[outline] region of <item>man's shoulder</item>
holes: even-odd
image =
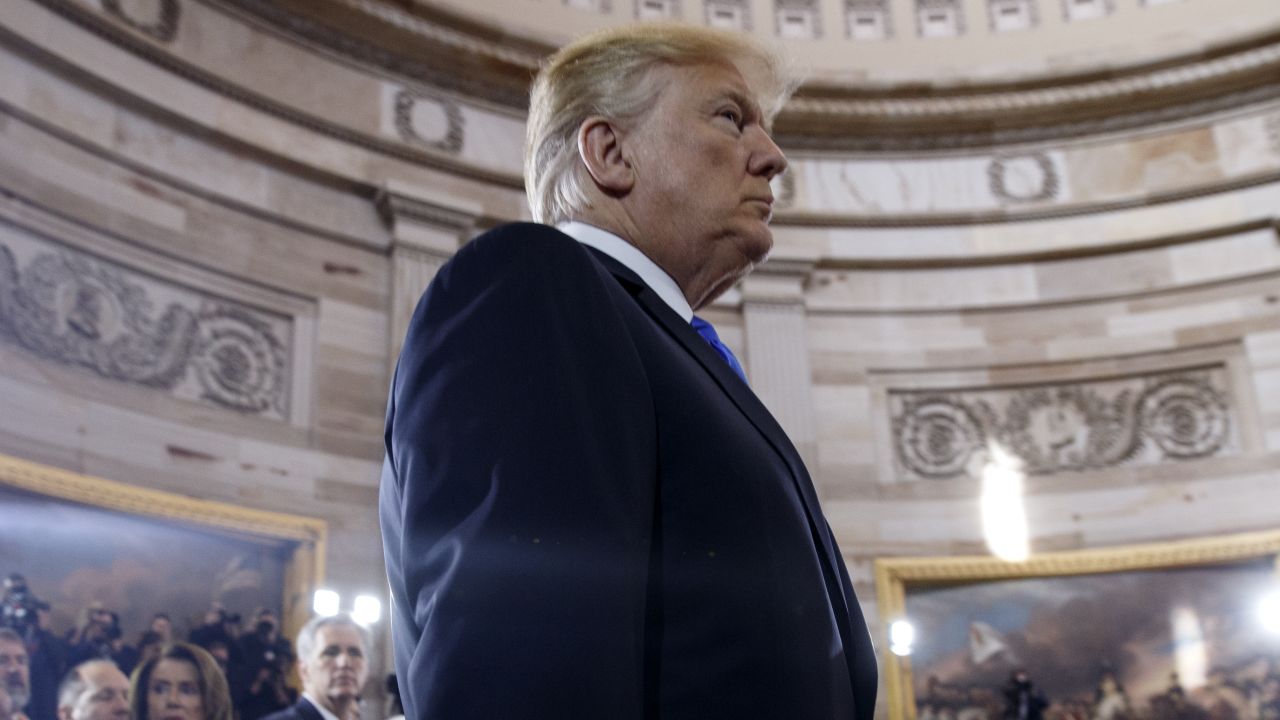
[[[477,236],[461,248],[455,257],[462,262],[478,255],[489,261],[510,258],[528,261],[547,256],[560,256],[565,254],[585,253],[585,248],[571,237],[552,226],[529,222],[514,222],[495,227]]]
[[[601,265],[586,246],[552,226],[527,222],[518,222],[498,226],[476,237],[461,247],[442,269],[440,275],[448,281],[459,282],[463,288],[475,283],[487,286],[513,280],[516,285],[535,284],[563,284],[592,270],[600,271]]]
[[[261,720],[321,720],[322,716],[319,712],[305,697],[299,696],[296,702],[292,705],[269,715],[263,717]]]

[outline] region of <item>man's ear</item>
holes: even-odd
[[[633,169],[623,150],[621,132],[614,122],[599,116],[593,116],[586,119],[579,127],[577,138],[578,152],[589,174],[600,189],[610,195],[623,195],[630,191],[635,181]]]

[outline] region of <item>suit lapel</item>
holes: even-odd
[[[304,720],[324,720],[322,714],[306,697],[301,697],[295,706],[298,711],[298,715]]]
[[[837,565],[839,558],[823,517],[811,480],[796,449],[772,415],[754,393],[704,339],[637,276],[634,272],[603,252],[587,247],[632,293],[642,308],[696,359],[771,445],[787,465],[807,516],[815,542],[822,551],[825,569],[831,578],[838,578]],[[848,601],[838,581],[831,600],[842,610],[848,614]]]

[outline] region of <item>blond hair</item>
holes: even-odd
[[[524,172],[526,192],[534,219],[549,225],[568,220],[588,206],[586,169],[578,162],[577,133],[585,119],[596,114],[620,123],[630,123],[641,117],[660,91],[652,72],[659,65],[683,66],[714,63],[732,64],[743,76],[764,111],[766,120],[773,118],[797,83],[777,53],[755,40],[732,32],[665,23],[643,23],[604,30],[584,37],[562,48],[547,60],[532,85],[527,127]]]

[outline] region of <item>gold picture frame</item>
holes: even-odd
[[[39,495],[132,515],[178,522],[209,530],[256,536],[266,539],[289,542],[292,546],[285,565],[283,597],[282,633],[292,638],[310,616],[310,605],[313,592],[324,580],[324,563],[328,526],[324,520],[305,516],[247,508],[224,502],[205,500],[87,475],[0,454],[0,485]]]
[[[880,642],[883,649],[884,683],[889,720],[917,720],[917,706],[911,658],[890,652],[890,627],[897,620],[906,619],[908,599],[913,591],[952,587],[967,587],[1006,581],[1067,578],[1073,576],[1100,575],[1144,571],[1218,567],[1251,561],[1269,561],[1270,575],[1280,574],[1280,531],[1262,531],[1240,534],[1096,549],[1038,554],[1023,562],[1006,562],[990,556],[918,557],[882,558],[875,561],[875,579],[880,619]]]

